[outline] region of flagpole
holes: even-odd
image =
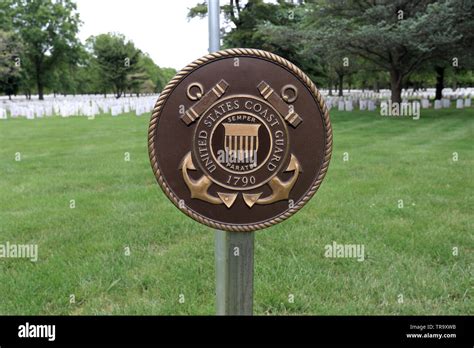
[[[253,292],[254,232],[231,232],[215,230],[215,252],[216,274],[216,315],[252,315],[253,311]],[[209,53],[220,50],[220,13],[219,0],[208,0],[209,40]]]

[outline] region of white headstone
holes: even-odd
[[[375,102],[373,100],[369,100],[368,103],[368,111],[375,111],[376,109]]]
[[[111,107],[111,112],[112,116],[116,116],[120,114],[122,110],[121,111],[121,107],[120,105],[116,105]]]
[[[348,100],[346,101],[345,102],[345,107],[346,111],[347,111],[351,112],[353,109],[353,105],[352,100]]]
[[[344,111],[344,105],[345,105],[344,101],[339,101],[338,106],[338,110],[340,111]]]
[[[462,109],[464,107],[464,103],[463,99],[457,99],[456,102],[456,108],[458,109]]]
[[[441,100],[435,100],[434,107],[434,109],[440,109],[442,108],[442,104]]]
[[[329,111],[332,108],[333,100],[331,97],[327,97],[326,101],[325,99],[326,103],[326,107],[328,108]]]

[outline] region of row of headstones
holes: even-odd
[[[359,99],[390,99],[391,95],[391,91],[387,89],[383,89],[377,92],[369,90],[344,90],[344,96]],[[444,99],[445,98],[453,100],[470,98],[474,97],[474,88],[470,87],[466,88],[459,88],[455,90],[448,88],[443,89],[442,94]],[[412,90],[414,89],[402,90],[401,95],[402,99],[434,99],[436,94],[436,89],[432,88],[424,90]],[[330,95],[328,90],[323,89],[319,91],[326,97],[334,97]]]
[[[4,107],[0,107],[0,119],[6,119],[8,114],[13,118],[20,117],[25,117],[28,119],[40,118],[58,115],[63,117],[76,116],[94,116],[105,113],[109,113],[113,116],[116,116],[134,111],[137,116],[148,113],[152,110],[156,100],[156,96],[137,98],[126,98],[119,100],[91,100],[78,102],[73,100],[57,102],[58,101],[30,102],[17,102],[9,103]]]
[[[153,108],[154,104],[156,100],[156,96],[137,98],[125,98],[121,99],[101,98],[94,96],[93,100],[88,100],[83,96],[73,97],[60,102],[54,101],[34,102],[15,102],[7,103],[5,108],[0,107],[0,119],[6,119],[9,111],[10,117],[25,117],[28,119],[41,118],[47,116],[59,115],[63,117],[76,116],[95,116],[104,113],[109,113],[113,116],[116,116],[134,111],[137,116],[150,112]],[[354,108],[354,104],[359,106],[359,110],[375,111],[378,105],[386,101],[371,98],[369,99],[359,99],[358,96],[350,97],[336,97],[326,96],[326,103],[329,109],[337,107],[339,111],[352,111]],[[449,108],[451,105],[451,100],[446,97],[441,100],[434,100],[434,109]],[[456,99],[456,108],[460,109],[471,106],[471,98]],[[421,99],[421,108],[429,108],[431,104],[429,99]],[[402,103],[408,103],[407,98]]]
[[[451,107],[451,101],[448,99],[444,99],[440,100],[435,100],[434,103],[434,109],[448,108]],[[456,107],[457,109],[461,109],[467,107],[471,107],[471,98],[466,98],[468,99],[457,99],[456,102]]]
[[[389,102],[387,100],[383,100],[379,103],[375,100],[369,99],[359,99],[351,100],[353,99],[342,100],[337,98],[335,99],[330,98],[326,100],[326,104],[329,110],[333,108],[337,107],[338,111],[354,111],[354,105],[358,105],[360,111],[376,111],[378,103],[379,105]],[[449,108],[451,107],[451,99],[442,98],[444,99],[434,101],[434,109]],[[467,107],[471,107],[471,98],[465,99],[456,99],[456,108],[461,109]],[[422,108],[426,109],[431,107],[431,102],[427,99],[421,99],[421,101],[412,101],[415,103],[420,103]],[[402,101],[402,104],[407,104],[410,102],[406,99]]]
[[[67,95],[62,95],[44,94],[44,101],[70,101],[68,100],[76,101],[80,101],[103,100],[103,99],[110,100],[116,100],[115,94],[107,94],[105,98],[103,94],[89,94]],[[0,96],[0,103],[5,102],[31,102],[39,97],[36,95],[31,95],[31,99],[27,100],[25,96],[19,96],[11,96],[10,100],[8,96]],[[158,95],[155,93],[149,93],[145,94],[141,94],[139,98],[144,98]],[[129,95],[127,96],[123,95],[121,99],[136,98],[136,95]]]

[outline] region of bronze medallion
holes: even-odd
[[[287,60],[268,52],[254,49],[230,49],[212,53],[193,62],[178,73],[163,90],[154,108],[149,127],[149,155],[156,179],[167,196],[179,209],[197,221],[215,228],[230,231],[251,231],[268,227],[284,220],[300,209],[314,194],[322,182],[328,167],[332,146],[332,131],[327,108],[318,90],[309,78],[298,68]]]

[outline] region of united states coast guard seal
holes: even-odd
[[[311,80],[295,65],[272,53],[254,49],[229,49],[207,55],[188,65],[175,76],[163,90],[154,108],[149,127],[148,139],[150,160],[156,179],[166,195],[179,209],[192,218],[214,228],[230,231],[251,231],[268,227],[286,219],[303,207],[319,188],[328,168],[332,146],[332,133],[328,110],[321,95]]]

